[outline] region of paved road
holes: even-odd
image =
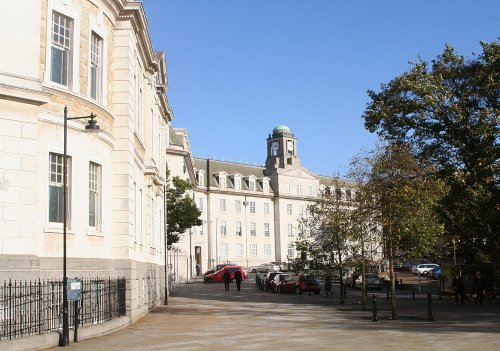
[[[179,287],[167,306],[161,306],[133,325],[117,332],[102,337],[70,344],[70,349],[91,351],[96,350],[158,351],[163,350],[196,351],[201,350],[354,350],[417,350],[421,351],[444,350],[463,350],[500,351],[500,302],[494,302],[479,306],[468,303],[464,306],[457,306],[449,299],[433,300],[434,321],[427,321],[427,308],[425,296],[420,294],[415,301],[407,294],[399,298],[399,320],[391,320],[385,292],[377,292],[379,304],[379,322],[371,322],[372,314],[371,310],[361,311],[358,292],[348,290],[348,302],[343,305],[338,305],[338,293],[333,297],[280,294],[272,294],[261,291],[250,281],[245,281],[239,293],[233,286],[231,291],[225,293],[223,284],[203,284],[200,280],[190,284]]]

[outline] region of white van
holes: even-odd
[[[439,267],[439,265],[438,264],[430,263],[424,263],[426,264],[421,264],[417,265],[417,273],[423,275],[428,275],[435,267]]]

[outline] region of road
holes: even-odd
[[[204,284],[200,281],[181,286],[169,299],[169,305],[159,307],[131,326],[104,336],[71,344],[69,349],[91,351],[96,350],[149,351],[172,350],[186,351],[237,350],[385,350],[455,350],[469,351],[474,348],[483,351],[500,351],[500,301],[489,302],[482,306],[469,303],[464,306],[457,306],[448,298],[439,301],[435,296],[432,302],[434,321],[427,321],[426,295],[419,295],[413,301],[410,294],[403,294],[398,301],[398,320],[391,320],[385,292],[375,292],[379,302],[379,322],[372,322],[372,310],[362,311],[359,302],[360,292],[348,289],[348,300],[346,304],[338,305],[338,292],[332,297],[309,295],[274,294],[263,292],[249,279],[242,284],[242,290],[238,293],[234,285],[228,293],[224,291],[224,284]]]

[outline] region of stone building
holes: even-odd
[[[172,134],[167,159],[172,168],[183,171],[175,174],[196,184],[192,195],[202,213],[203,225],[192,229],[182,237],[177,246],[182,250],[180,276],[189,278],[194,266],[198,261],[204,270],[227,261],[237,263],[246,267],[268,262],[287,262],[296,257],[297,253],[294,244],[300,229],[299,220],[304,214],[309,204],[316,199],[320,189],[338,184],[335,178],[315,175],[300,164],[297,139],[287,126],[277,126],[266,140],[266,158],[264,167],[210,159],[192,158],[186,130],[175,130]],[[347,197],[353,194],[353,184],[342,180],[342,194]],[[192,266],[185,268],[184,263]]]
[[[173,114],[166,97],[167,83],[165,53],[153,51],[147,28],[147,20],[141,2],[127,0],[24,0],[20,1],[2,1],[0,87],[0,281],[54,278],[62,279],[63,231],[63,188],[64,106],[68,107],[68,117],[95,115],[101,132],[90,137],[83,128],[88,119],[68,120],[67,134],[68,178],[67,257],[69,277],[125,277],[127,281],[127,316],[134,321],[160,302],[164,292],[164,220],[163,191],[168,130]]]

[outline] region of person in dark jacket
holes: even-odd
[[[225,291],[229,291],[229,285],[231,281],[231,277],[230,273],[228,269],[226,269],[223,274],[223,278],[225,286]]]
[[[457,305],[459,300],[459,298],[462,305],[465,303],[465,289],[464,282],[461,276],[460,276],[458,272],[453,279],[452,282],[452,287],[454,288],[455,296],[455,301]]]
[[[235,282],[236,280],[237,291],[240,291],[241,283],[243,279],[242,274],[240,269],[239,269],[235,271],[234,276]]]
[[[475,304],[480,303],[481,306],[483,304],[483,300],[486,293],[486,286],[485,282],[481,276],[481,275],[480,271],[476,272],[476,276],[474,282],[474,290],[476,294],[475,300]]]

